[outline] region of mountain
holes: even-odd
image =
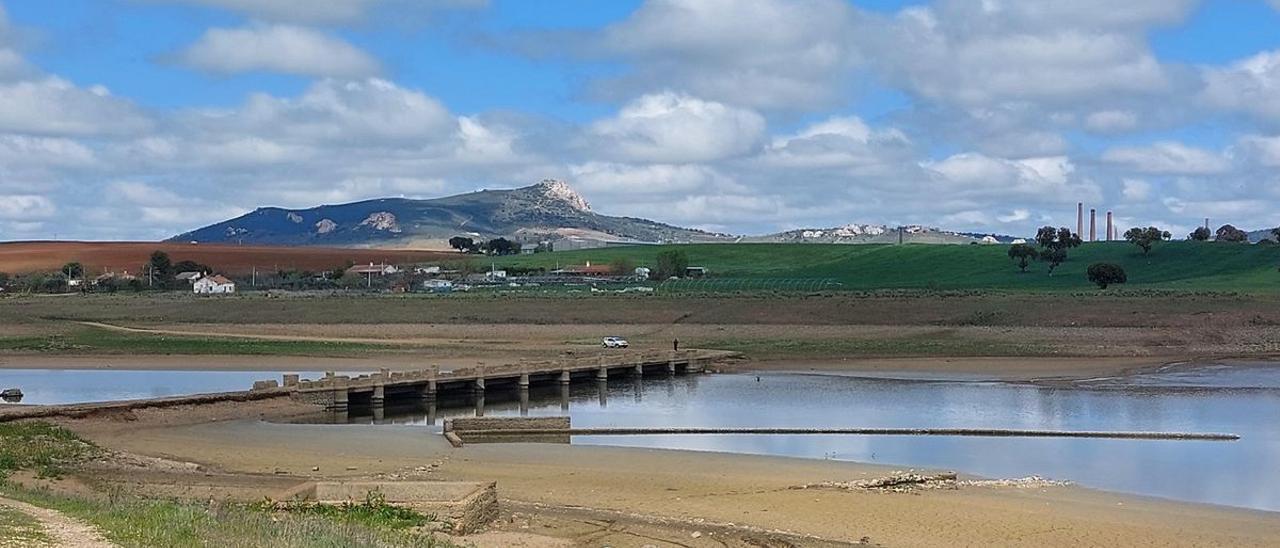
[[[386,198],[336,205],[325,205],[307,209],[261,208],[242,216],[174,236],[170,241],[189,241],[281,245],[352,246],[394,246],[422,240],[439,240],[466,234],[487,238],[503,236],[531,241],[566,235],[582,235],[603,239],[672,242],[723,241],[727,236],[635,218],[607,216],[593,212],[587,202],[563,181],[545,180],[531,186],[507,190],[487,190],[435,199]]]
[[[800,229],[762,236],[746,238],[742,241],[768,243],[824,243],[849,244],[898,243],[900,238],[903,243],[954,244],[965,244],[983,241],[985,237],[990,236],[1000,243],[1011,243],[1015,238],[1008,236],[952,232],[930,227],[915,225],[896,227],[873,224],[848,224],[841,227]]]

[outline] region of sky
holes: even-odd
[[[613,0],[0,0],[0,239],[159,239],[268,206],[300,208],[389,196],[428,198],[484,189],[521,187],[549,178],[570,182],[599,211],[730,233],[751,234],[856,223],[917,224],[974,232],[1027,235],[1043,224],[1074,227],[1076,203],[1114,213],[1119,227],[1157,225],[1181,236],[1205,221],[1253,229],[1280,226],[1280,0]]]

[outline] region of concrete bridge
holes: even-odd
[[[300,379],[297,374],[285,374],[281,382],[270,380],[254,382],[254,390],[276,390],[282,387],[292,393],[294,397],[324,406],[328,410],[344,410],[351,406],[368,406],[379,407],[389,403],[417,401],[434,401],[444,393],[465,394],[483,397],[485,390],[496,387],[505,391],[517,385],[523,391],[535,384],[558,384],[564,387],[577,380],[607,381],[610,376],[676,375],[703,372],[712,361],[737,356],[734,352],[694,350],[679,351],[622,351],[544,361],[502,365],[468,367],[445,371],[434,365],[427,369],[411,371],[393,371],[384,368],[378,372],[354,377],[327,372],[324,378],[312,380]]]

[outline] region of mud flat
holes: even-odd
[[[115,477],[143,491],[201,496],[233,495],[250,499],[272,493],[286,477],[297,481],[368,478],[495,482],[506,509],[560,524],[542,531],[553,536],[574,531],[559,514],[586,514],[618,521],[619,532],[631,527],[688,544],[691,533],[748,536],[765,532],[785,538],[922,546],[986,545],[1019,546],[1072,545],[1178,546],[1206,545],[1273,546],[1280,537],[1280,514],[1128,496],[1070,486],[1045,485],[1011,488],[982,484],[907,494],[835,489],[795,489],[800,486],[833,482],[869,481],[891,475],[897,468],[842,462],[670,450],[536,444],[491,444],[454,449],[440,436],[417,426],[313,425],[189,417],[183,410],[136,410],[130,419],[95,417],[66,421],[67,425],[110,449],[197,463],[203,472],[192,476],[192,482],[204,482],[199,490],[183,489],[171,472],[150,488],[145,471]],[[240,413],[271,415],[267,402],[241,403]],[[258,493],[244,486],[244,477],[271,478]],[[618,547],[653,543],[619,533]],[[209,477],[221,477],[238,488],[223,490]],[[505,520],[520,521],[508,513]]]

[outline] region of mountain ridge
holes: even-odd
[[[459,234],[483,237],[516,237],[532,240],[557,237],[563,230],[582,230],[622,240],[685,243],[728,240],[729,236],[637,218],[602,215],[593,211],[588,202],[564,181],[547,179],[533,185],[513,189],[485,190],[431,199],[381,198],[298,209],[262,207],[244,215],[173,236],[169,241],[182,241],[324,246],[387,245],[419,239],[446,239]]]

